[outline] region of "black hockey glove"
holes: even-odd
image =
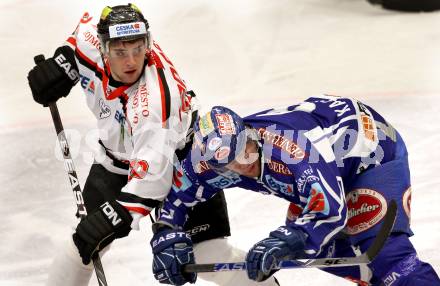
[[[92,258],[101,250],[115,239],[124,237],[128,235],[131,229],[132,216],[130,214],[124,207],[115,201],[106,202],[96,211],[88,215],[80,221],[73,236],[73,240],[79,251],[82,261],[85,265],[89,264]]]
[[[74,55],[74,51],[70,48],[66,46],[62,46],[57,49],[53,57],[40,61],[36,65],[28,74],[28,82],[32,92],[34,100],[44,106],[48,106],[49,102],[55,102],[60,98],[68,95],[71,89],[79,80],[79,74]]]

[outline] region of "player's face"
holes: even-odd
[[[110,66],[111,74],[114,79],[128,85],[132,84],[137,81],[140,76],[142,72],[146,55],[146,49],[145,42],[142,38],[138,40],[132,41],[123,42],[125,41],[118,41],[110,42],[108,51],[106,57]]]
[[[235,158],[235,160],[228,164],[226,168],[239,174],[244,176],[251,177],[256,177],[260,176],[261,169],[260,160],[260,156],[258,150],[258,146],[256,142],[250,139],[246,144],[245,150]]]

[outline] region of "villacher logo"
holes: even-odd
[[[373,213],[380,207],[378,204],[370,205],[366,203],[363,203],[360,208],[354,209],[349,209],[348,211],[348,215],[349,219],[353,218],[353,217],[367,213]]]
[[[355,189],[348,194],[346,198],[348,210],[348,220],[345,232],[351,235],[360,233],[369,229],[375,225],[386,215],[387,205],[385,198],[378,192],[368,189]]]

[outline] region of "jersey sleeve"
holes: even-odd
[[[301,230],[307,234],[307,238],[305,248],[305,253],[312,256],[318,255],[326,244],[339,232],[345,227],[347,220],[347,211],[345,201],[344,187],[337,167],[334,161],[327,162],[312,144],[307,153],[307,157],[304,162],[288,165],[295,177],[295,181],[299,196],[299,204],[291,203],[286,223],[289,226]]]
[[[100,42],[97,35],[96,22],[100,18],[93,17],[87,12],[85,12],[74,30],[63,43],[63,47],[68,47],[73,51],[72,55],[74,60],[80,71],[80,75],[85,69],[90,71],[90,74],[88,73],[87,77],[91,78],[95,74],[102,79],[102,77],[105,73],[100,50]],[[85,84],[82,78],[81,80],[81,85]]]
[[[60,68],[64,70],[65,74],[68,76],[72,83],[72,85],[76,85],[80,80],[80,74],[78,66],[78,47],[77,43],[78,39],[78,35],[80,28],[84,29],[88,29],[92,28],[90,24],[87,23],[92,19],[86,12],[72,34],[56,49],[54,53],[53,58]],[[99,42],[97,39],[95,45],[99,47]]]
[[[88,12],[85,12],[81,18],[78,24],[74,30],[67,38],[64,43],[64,45],[68,46],[74,50],[76,50],[78,37],[80,33],[86,34],[90,36],[89,39],[91,44],[92,44],[98,48],[99,46],[99,41],[96,37],[92,37],[97,32],[94,33],[90,30],[96,30],[93,26],[92,22],[93,18]]]
[[[182,163],[181,165],[177,166],[174,171],[172,187],[162,206],[158,220],[159,223],[165,224],[173,228],[182,229],[187,219],[187,211],[198,203],[203,202],[213,197],[218,192],[222,190],[204,183],[206,174],[202,174],[195,172],[191,161],[189,155]]]

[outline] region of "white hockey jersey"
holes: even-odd
[[[194,99],[187,91],[186,85],[177,72],[172,63],[163,52],[157,43],[153,43],[152,50],[147,55],[144,71],[139,80],[130,86],[125,86],[111,78],[109,65],[105,63],[99,51],[99,42],[96,30],[96,25],[92,24],[94,18],[85,13],[73,34],[67,39],[67,43],[75,52],[75,56],[80,76],[80,84],[84,91],[88,106],[96,118],[100,136],[100,142],[102,149],[107,155],[102,163],[108,170],[116,173],[128,175],[128,183],[122,190],[118,201],[128,209],[134,218],[132,227],[137,228],[139,218],[148,214],[161,201],[165,198],[171,187],[175,150],[183,148],[186,142],[187,134],[191,124],[192,113],[195,109]],[[117,167],[118,160],[129,164],[129,171]]]

